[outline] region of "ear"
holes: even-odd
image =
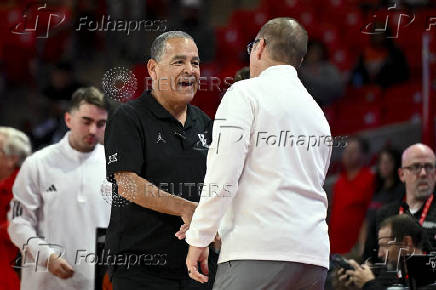
[[[302,64],[304,60],[304,57],[302,57],[299,64],[297,68],[301,67]]]
[[[404,173],[404,169],[400,168],[398,170],[399,179],[404,183],[405,181]]]
[[[158,79],[157,78],[157,74],[156,72],[157,66],[157,62],[153,59],[149,59],[147,63],[147,69],[150,76],[154,80]]]
[[[13,168],[17,167],[18,162],[19,158],[19,157],[15,155],[10,155],[12,156],[7,156],[6,160],[7,164],[7,165],[9,168]]]
[[[71,121],[72,117],[70,112],[66,112],[65,115],[65,121],[66,125],[70,130],[71,128]]]
[[[256,58],[260,60],[262,58],[262,54],[264,54],[266,50],[265,47],[266,49],[266,44],[264,39],[262,37],[257,45],[259,47],[257,48],[255,54]]]

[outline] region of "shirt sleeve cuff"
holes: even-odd
[[[28,241],[28,250],[30,250],[30,253],[33,259],[37,264],[46,268],[48,260],[51,254],[56,253],[56,251],[52,248],[43,240],[39,238],[33,238]]]
[[[210,244],[214,239],[214,234],[212,237],[208,236],[200,236],[198,232],[199,231],[197,231],[190,229],[186,232],[186,237],[185,239],[188,244],[192,246],[199,247],[208,247]]]

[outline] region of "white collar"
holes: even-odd
[[[259,76],[265,76],[265,75],[289,73],[296,77],[297,75],[296,69],[293,66],[289,65],[273,65],[275,66],[271,66],[262,71]]]

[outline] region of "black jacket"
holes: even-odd
[[[403,197],[397,201],[392,202],[384,206],[377,211],[375,222],[369,225],[367,237],[365,244],[365,254],[364,259],[371,258],[372,263],[377,258],[378,246],[378,241],[377,236],[380,225],[385,219],[398,214],[401,206],[403,206],[404,212],[414,217],[419,220],[422,214],[423,207],[419,211],[414,214],[410,213],[408,204],[402,200],[404,200],[404,193]],[[422,226],[426,235],[427,241],[424,245],[423,251],[428,252],[434,251],[436,247],[436,198],[434,198],[427,214],[427,216]]]

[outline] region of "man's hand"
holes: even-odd
[[[352,286],[353,282],[351,279],[351,276],[345,273],[345,270],[342,268],[341,268],[336,272],[337,278],[338,276],[338,281],[341,287],[342,288],[346,287],[347,288]]]
[[[193,279],[201,283],[204,283],[208,281],[208,276],[209,272],[208,265],[209,247],[198,247],[190,246],[186,260],[186,264],[189,276]],[[198,271],[198,266],[199,262],[202,274]]]
[[[351,270],[346,271],[346,275],[350,275],[350,279],[357,287],[362,288],[366,282],[370,281],[375,279],[375,277],[371,270],[367,264],[360,265],[358,264],[353,260],[349,260],[348,262],[356,269],[354,270],[355,271]]]
[[[185,224],[182,224],[178,232],[175,233],[175,236],[180,240],[185,239],[186,237],[186,233],[189,228],[189,225]]]
[[[62,258],[58,257],[58,255],[54,253],[52,254],[51,254],[48,260],[48,264],[47,266],[49,271],[54,275],[62,279],[66,279],[71,277],[74,273],[74,271],[71,266],[67,263],[67,261]]]
[[[215,251],[220,251],[222,242],[221,239],[221,238],[218,233],[217,233],[214,240],[214,245]]]
[[[198,202],[189,202],[183,209],[181,215],[180,215],[185,225],[189,225],[191,223],[192,217],[197,206],[198,206]]]

